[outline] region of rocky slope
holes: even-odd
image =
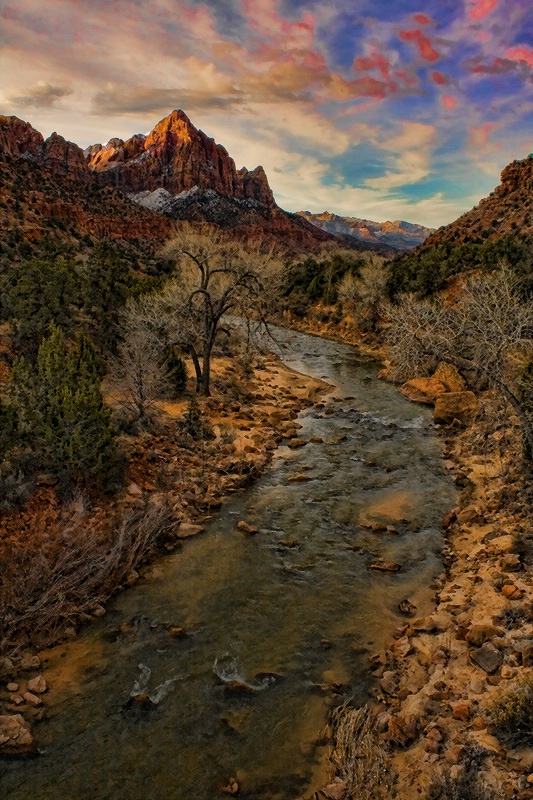
[[[305,219],[323,230],[335,235],[346,236],[368,244],[379,244],[386,245],[400,251],[412,249],[422,243],[435,230],[419,225],[399,220],[380,223],[369,220],[352,217],[343,217],[326,211],[320,214],[313,214],[308,211],[296,212]]]
[[[439,246],[449,242],[458,243],[480,243],[487,239],[494,239],[510,233],[533,235],[533,154],[522,160],[516,160],[505,167],[501,174],[501,182],[488,197],[481,200],[479,204],[450,224],[440,228],[425,240],[420,250]]]
[[[93,182],[75,180],[70,176],[41,165],[32,158],[24,158],[0,152],[0,229],[3,233],[3,245],[0,252],[6,252],[6,247],[18,249],[24,244],[23,257],[37,252],[47,239],[73,244],[85,237],[94,240],[110,238],[136,251],[153,255],[170,235],[171,223],[168,219],[133,202],[129,198],[106,187],[99,186]]]
[[[182,111],[174,111],[158,123],[148,136],[138,134],[126,141],[113,139],[105,145],[93,145],[85,151],[55,133],[46,139],[28,123],[14,117],[0,116],[0,153],[4,175],[3,180],[13,191],[5,196],[4,217],[0,222],[5,231],[17,225],[33,239],[41,237],[47,228],[72,228],[75,236],[93,233],[114,237],[163,240],[170,231],[169,219],[213,222],[220,226],[234,229],[237,236],[273,239],[290,250],[315,249],[323,242],[336,240],[334,236],[318,229],[302,218],[284,211],[277,206],[263,168],[237,170],[234,162],[225,149],[196,128]],[[91,199],[107,197],[105,209],[97,203],[91,209]],[[117,210],[113,210],[111,199],[115,198]],[[14,199],[18,213],[13,217]]]

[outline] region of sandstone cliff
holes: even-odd
[[[183,111],[174,111],[159,122],[148,136],[138,134],[127,140],[113,139],[104,146],[95,145],[87,150],[89,168],[96,173],[101,182],[114,186],[127,193],[135,193],[163,188],[175,196],[196,187],[202,190],[212,190],[224,197],[229,197],[239,200],[253,200],[268,208],[273,207],[275,203],[266,175],[262,167],[249,171],[245,168],[237,170],[234,162],[224,147],[195,127]]]
[[[87,183],[91,180],[91,175],[86,163],[84,153],[79,146],[66,140],[61,136],[54,132],[45,140],[40,132],[36,131],[30,124],[13,116],[0,116],[0,151],[12,156],[23,157],[64,176],[70,179]]]

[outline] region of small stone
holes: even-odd
[[[15,705],[20,705],[24,703],[24,699],[20,693],[15,693],[10,695],[10,702],[14,704]]]
[[[48,688],[46,680],[41,676],[39,676],[32,679],[28,682],[28,690],[33,693],[37,694],[41,694],[46,692]]]
[[[374,571],[383,572],[393,572],[391,573],[399,572],[402,568],[400,563],[378,560],[370,563],[370,569]]]
[[[195,536],[203,532],[205,529],[203,526],[185,522],[181,522],[176,532],[177,539],[184,539]]]
[[[466,722],[470,719],[472,707],[470,701],[459,701],[459,702],[451,704],[452,716],[453,719]]]
[[[502,664],[503,660],[503,657],[500,651],[490,642],[486,642],[482,647],[470,653],[470,658],[473,663],[485,672],[490,675],[496,672]]]
[[[243,533],[250,535],[254,535],[259,532],[257,528],[251,525],[244,520],[240,520],[237,524],[237,529]]]
[[[395,692],[397,687],[396,680],[396,674],[391,671],[385,671],[380,681],[380,686],[383,692],[389,695],[393,695]]]
[[[39,669],[41,665],[39,656],[25,653],[22,657],[19,664],[20,668],[25,671]]]
[[[454,744],[448,748],[444,755],[445,760],[451,765],[458,764],[461,760],[465,751],[464,745],[459,744]]]
[[[500,563],[502,571],[515,572],[520,571],[522,567],[520,556],[514,553],[509,553],[504,555],[501,559]]]
[[[405,636],[394,642],[390,649],[394,655],[399,657],[404,658],[411,653],[413,648],[409,639],[407,636]]]
[[[345,798],[348,788],[347,783],[343,781],[337,781],[330,784],[323,788],[321,794],[325,795],[328,800],[342,800]]]
[[[25,702],[34,707],[38,707],[38,706],[42,705],[42,699],[31,692],[27,691],[22,695]]]
[[[479,624],[475,625],[472,625],[465,636],[466,641],[471,645],[475,647],[480,647],[495,636],[500,635],[504,633],[503,629],[490,624]]]
[[[127,492],[130,496],[138,496],[142,495],[142,490],[135,482],[132,482],[128,485]]]
[[[416,606],[407,598],[403,600],[398,604],[399,611],[406,616],[413,616],[416,612]]]
[[[99,618],[104,616],[106,612],[105,608],[101,605],[97,605],[92,609],[92,613],[94,617]]]
[[[228,780],[221,788],[222,792],[231,796],[235,796],[239,791],[239,785],[237,781],[233,777],[228,779]]]
[[[169,634],[171,638],[176,639],[181,639],[187,636],[186,632],[181,626],[175,625],[169,625],[167,629]]]
[[[522,598],[523,594],[522,590],[513,584],[507,584],[502,587],[502,593],[506,597],[511,600],[517,600]]]
[[[508,665],[503,665],[500,674],[503,679],[509,679],[513,678],[516,674],[516,669]]]
[[[18,683],[11,682],[9,683],[8,683],[6,689],[10,692],[18,692],[19,688],[19,684]]]

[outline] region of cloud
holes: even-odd
[[[188,111],[202,109],[217,109],[221,108],[230,109],[243,103],[243,95],[236,91],[229,95],[219,96],[208,90],[190,90],[178,88],[169,89],[146,86],[131,87],[127,89],[115,84],[109,84],[106,88],[91,97],[91,114],[96,115],[114,115],[148,113],[158,113],[165,114],[176,108],[182,108]]]
[[[417,183],[423,180],[431,173],[431,157],[434,151],[437,137],[437,131],[434,125],[408,121],[403,121],[400,125],[400,132],[386,141],[379,143],[382,148],[394,154],[389,158],[392,168],[380,177],[366,180],[366,185],[372,188],[389,191],[396,188]]]
[[[43,81],[39,81],[35,85],[28,87],[8,96],[7,101],[10,105],[25,108],[39,108],[43,109],[53,107],[63,98],[73,94],[73,90],[65,86],[55,86]]]
[[[413,29],[409,30],[404,30],[399,32],[400,39],[407,42],[414,42],[418,49],[420,56],[425,60],[431,62],[437,61],[440,57],[440,55],[434,47],[430,39],[418,29]]]
[[[526,45],[521,45],[508,49],[505,54],[507,59],[518,62],[522,62],[528,65],[533,70],[533,48]]]
[[[498,0],[469,0],[468,5],[468,15],[472,20],[477,21],[481,20],[484,18],[494,10],[498,4]]]
[[[441,97],[441,103],[445,110],[450,111],[454,110],[458,106],[458,102],[457,98],[452,95],[446,94]]]

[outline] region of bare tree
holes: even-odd
[[[110,372],[119,393],[117,399],[120,404],[134,415],[134,421],[142,425],[150,420],[150,411],[156,401],[161,398],[169,383],[168,369],[164,363],[164,347],[135,314],[135,307],[132,303],[127,309],[124,321],[125,335],[118,348],[118,355],[112,359]]]
[[[281,265],[273,250],[264,248],[259,243],[252,248],[228,238],[224,232],[212,226],[195,227],[186,223],[180,227],[176,236],[166,247],[166,255],[176,261],[176,276],[152,302],[158,308],[156,316],[163,320],[168,344],[181,346],[191,357],[196,375],[197,391],[205,395],[210,393],[211,358],[217,337],[222,329],[222,321],[232,316],[247,320],[253,319],[266,325],[266,318],[277,290]],[[152,304],[152,313],[156,310]]]
[[[379,256],[370,255],[358,275],[354,275],[350,272],[346,273],[339,284],[338,293],[339,300],[344,303],[352,310],[356,322],[361,330],[375,332],[382,315],[383,302],[387,278],[387,271],[384,265],[384,259]]]
[[[388,306],[389,325],[388,336],[392,361],[399,377],[407,378],[422,372],[429,373],[440,360],[454,365],[471,385],[485,384],[499,390],[520,419],[528,446],[533,453],[533,419],[521,394],[520,378],[533,356],[533,304],[522,296],[519,278],[508,268],[504,266],[490,275],[476,275],[466,282],[457,301],[447,305],[440,301],[418,301],[412,296],[403,297],[397,306]]]

